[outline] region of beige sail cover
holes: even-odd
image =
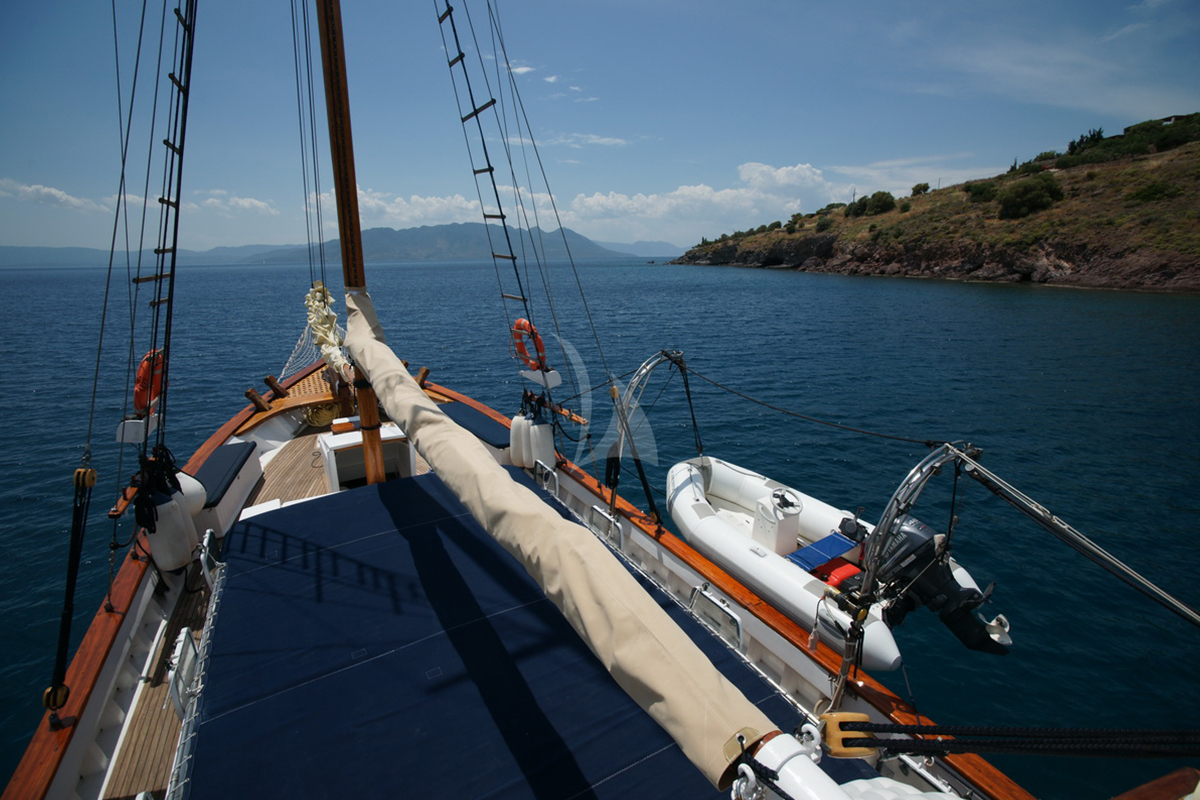
[[[527,570],[621,686],[645,710],[674,738],[684,753],[714,785],[727,789],[730,755],[739,753],[736,745],[726,749],[738,732],[745,731],[748,745],[775,728],[771,721],[717,670],[596,537],[581,526],[564,520],[528,489],[514,482],[476,437],[452,422],[422,391],[386,343],[372,302],[364,290],[349,290],[347,297],[348,316],[346,345],[354,361],[366,374],[388,415],[404,429],[426,461],[479,522]]]

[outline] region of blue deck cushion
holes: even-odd
[[[834,532],[824,538],[812,544],[797,550],[786,557],[806,571],[810,571],[834,558],[842,555],[855,546],[855,542],[840,533]]]
[[[438,408],[459,425],[486,443],[498,449],[508,448],[510,444],[510,433],[509,428],[482,412],[465,403],[458,402],[440,404]]]
[[[236,523],[226,538],[226,581],[214,624],[188,790],[190,800],[237,797],[353,797],[625,798],[721,798],[653,720],[629,699],[520,565],[483,530],[434,473],[367,486],[289,506]],[[764,680],[667,595],[657,594],[658,603],[730,680],[783,730],[792,730],[803,718]]]
[[[196,478],[205,488],[207,493],[205,508],[213,508],[217,506],[241,470],[256,448],[256,442],[238,442],[220,445],[205,461],[192,477]]]

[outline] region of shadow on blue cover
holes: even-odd
[[[624,694],[523,569],[488,536],[435,476],[427,475],[348,491],[254,517],[235,526],[226,539],[227,578],[215,621],[189,797],[455,797],[537,798],[718,797],[657,724]],[[659,605],[684,622],[696,643],[786,731],[796,724],[798,716],[761,680],[664,595]]]

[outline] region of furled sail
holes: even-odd
[[[457,426],[422,391],[387,344],[371,299],[365,290],[348,289],[347,347],[355,363],[368,377],[389,416],[404,429],[420,453],[481,524],[529,572],[622,688],[673,737],[684,753],[713,784],[724,788],[731,779],[730,760],[739,754],[735,736],[744,732],[748,746],[775,728],[771,721],[717,670],[592,533],[556,514],[529,490],[515,483],[473,435]]]

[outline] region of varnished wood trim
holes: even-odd
[[[69,666],[65,682],[70,688],[70,697],[58,716],[65,721],[80,719],[94,691],[102,669],[114,646],[119,630],[148,570],[148,561],[143,558],[136,561],[126,557],[114,581],[111,594],[113,611],[108,611],[102,603],[86,632]],[[42,800],[46,795],[76,730],[74,724],[52,731],[48,713],[43,717],[5,791],[2,800]],[[143,552],[149,547],[144,534],[137,536]]]
[[[1192,767],[1182,767],[1177,770],[1116,796],[1111,800],[1180,800],[1188,796],[1197,789],[1200,778],[1200,771]]]
[[[110,612],[101,604],[72,659],[65,680],[71,691],[67,704],[58,712],[62,720],[79,719],[92,696],[104,665],[116,643],[120,627],[148,572],[149,562],[143,558],[131,559],[137,547],[130,549],[113,582],[111,600],[114,610]],[[76,730],[73,724],[51,731],[48,712],[35,731],[22,759],[5,789],[2,800],[41,800],[46,796]],[[227,440],[255,411],[249,405],[223,425],[195,452],[184,467],[184,471],[194,474],[213,451]],[[282,383],[286,387],[290,387],[324,365],[319,360]],[[144,533],[139,533],[137,541],[144,554],[150,547]]]

